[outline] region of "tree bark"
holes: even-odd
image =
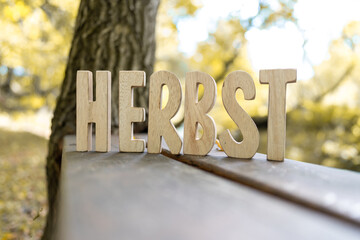
[[[155,26],[157,10],[160,0],[81,0],[78,15],[76,21],[73,39],[63,82],[52,121],[52,131],[49,142],[46,171],[47,171],[49,212],[47,218],[47,222],[42,239],[52,239],[57,217],[56,201],[58,193],[63,137],[69,134],[75,134],[76,112],[76,70],[90,70],[95,74],[95,70],[109,70],[112,74],[112,131],[118,128],[118,102],[119,70],[141,70],[146,71],[147,81],[153,70],[155,51]],[[135,92],[134,105],[147,108],[148,102],[148,88],[137,88]],[[135,125],[135,132],[145,131],[147,127],[147,122]]]

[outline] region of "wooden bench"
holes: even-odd
[[[87,152],[83,153],[75,151],[75,136],[65,137],[62,168],[60,200],[59,239],[73,240],[142,239],[207,239],[360,239],[360,173],[330,168],[286,159],[284,163],[266,161],[266,155],[256,154],[252,160],[243,160],[228,158],[224,153],[214,149],[207,157],[199,157],[186,155],[174,156],[164,149],[163,154],[131,153],[119,153],[117,140],[113,137],[112,152],[106,153]]]

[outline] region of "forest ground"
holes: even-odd
[[[47,150],[47,139],[27,132],[16,132],[0,129],[0,240],[13,239],[40,239],[45,222],[47,209],[46,190],[45,161]]]

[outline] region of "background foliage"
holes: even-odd
[[[349,22],[344,29],[341,37],[333,40],[329,47],[329,58],[314,67],[314,76],[310,79],[299,82],[288,88],[288,107],[287,144],[286,157],[294,159],[328,166],[360,171],[360,110],[359,85],[360,69],[360,22]],[[72,33],[79,0],[0,0],[0,115],[18,119],[24,116],[44,112],[52,112],[63,76],[72,37]],[[196,70],[204,71],[212,75],[218,84],[218,96],[216,104],[211,113],[217,124],[218,134],[227,128],[231,129],[236,139],[241,141],[241,134],[236,130],[236,126],[227,115],[221,103],[221,86],[227,74],[235,70],[243,70],[251,74],[257,87],[257,96],[255,101],[243,101],[242,93],[238,93],[237,98],[246,111],[256,120],[260,129],[261,141],[259,152],[266,153],[266,124],[268,87],[259,84],[257,73],[252,68],[248,54],[248,42],[245,35],[252,28],[265,29],[275,25],[280,27],[287,22],[298,23],[294,13],[295,0],[278,0],[280,7],[275,9],[265,1],[260,1],[257,15],[243,19],[239,14],[234,13],[219,21],[215,30],[209,34],[209,39],[198,44],[195,53],[190,56],[178,51],[179,42],[177,24],[180,19],[193,17],[206,1],[184,0],[162,0],[157,21],[157,46],[155,71],[165,69],[175,73],[183,83],[185,72]],[[0,130],[0,200],[0,239],[25,239],[38,238],[41,234],[46,212],[44,163],[46,152],[46,139],[29,133]],[[181,127],[183,110],[182,108],[174,121]]]

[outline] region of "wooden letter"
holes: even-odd
[[[146,83],[145,78],[145,72],[141,71],[120,71],[119,74],[119,148],[120,152],[143,152],[145,148],[145,140],[139,139],[133,141],[133,122],[145,122],[145,109],[143,108],[133,107],[133,87],[144,87]]]
[[[216,95],[216,84],[213,78],[208,74],[195,71],[197,72],[190,72],[186,74],[185,93],[185,105],[184,128],[184,148],[183,150],[184,154],[199,155],[205,155],[209,153],[215,143],[216,133],[216,129],[214,119],[207,114],[214,106]],[[198,102],[198,90],[199,84],[202,84],[204,88],[204,93],[202,99]],[[203,132],[201,139],[196,139],[196,135],[198,124],[202,124]]]
[[[95,123],[96,131],[95,130],[96,140],[96,151],[101,152],[107,152],[111,150],[111,77],[111,73],[108,71],[96,71],[96,101],[93,101],[93,82],[92,73],[89,71],[77,71],[76,103],[76,147],[77,151],[92,151],[92,123]]]
[[[276,69],[272,70],[260,70],[260,83],[265,84],[269,84],[268,123],[268,127],[267,131],[268,136],[267,159],[277,161],[283,161],[285,153],[286,129],[286,84],[296,82],[297,74],[296,69]]]
[[[243,139],[240,143],[235,141],[228,129],[219,136],[220,143],[225,152],[229,157],[240,158],[244,158],[248,159],[254,157],[259,145],[259,132],[253,120],[242,108],[238,103],[236,99],[236,92],[239,88],[243,90],[245,100],[251,100],[255,99],[256,91],[254,82],[250,75],[243,71],[236,71],[229,74],[224,81],[222,91],[222,100],[225,108],[229,115],[234,121],[241,131]]]
[[[160,71],[151,75],[150,79],[149,106],[148,140],[148,153],[161,153],[161,146],[162,138],[163,136],[172,154],[179,154],[182,146],[182,141],[174,126],[170,120],[173,118],[180,108],[182,93],[181,85],[179,79],[173,74],[167,71]],[[169,92],[169,98],[166,106],[161,110],[162,98],[162,89],[164,85],[167,85]]]

